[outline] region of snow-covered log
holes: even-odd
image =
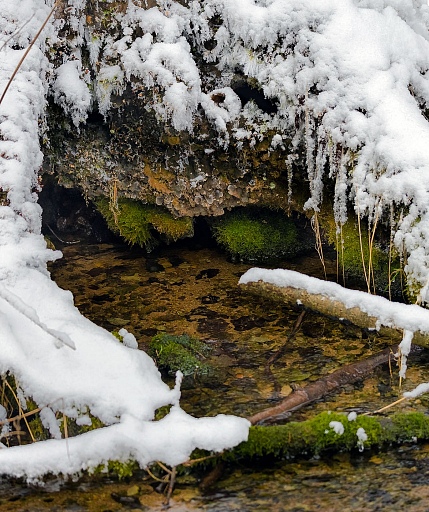
[[[403,350],[412,338],[413,343],[425,347],[429,347],[429,311],[417,305],[410,305],[392,302],[382,297],[369,294],[361,291],[347,289],[336,283],[325,281],[290,270],[252,268],[240,278],[239,285],[244,290],[274,300],[296,305],[296,304],[331,317],[350,322],[358,326],[378,333],[394,342],[401,342]]]

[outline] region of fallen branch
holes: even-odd
[[[264,422],[269,422],[278,421],[281,417],[310,403],[323,397],[328,394],[338,390],[342,386],[353,383],[364,378],[374,370],[378,366],[388,362],[391,355],[397,351],[398,346],[392,346],[387,348],[380,352],[361,361],[347,365],[320,379],[304,387],[293,392],[289,395],[279,404],[259,412],[248,418],[253,425]]]

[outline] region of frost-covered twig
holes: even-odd
[[[58,349],[61,345],[65,345],[74,350],[76,349],[75,344],[68,334],[56,330],[48,327],[40,320],[35,309],[25,303],[15,294],[0,284],[0,297],[7,302],[18,311],[32,322],[54,338],[57,342],[56,346]]]
[[[56,0],[53,7],[40,28],[30,43],[14,70],[0,98],[0,106],[3,101],[6,94],[9,88],[20,68],[22,64],[31,50],[34,44],[37,40],[48,22],[50,18],[56,9],[59,2],[59,0]]]

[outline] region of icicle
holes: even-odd
[[[400,368],[399,375],[401,379],[405,379],[406,375],[407,365],[407,358],[410,352],[411,348],[411,343],[413,338],[414,332],[404,329],[403,338],[398,348],[398,352],[395,356],[399,358],[399,366]]]

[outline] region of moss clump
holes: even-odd
[[[209,354],[210,350],[207,345],[195,338],[185,335],[170,335],[165,333],[161,333],[153,337],[149,345],[149,353],[156,361],[159,367],[174,375],[177,370],[180,370],[184,376],[189,376],[197,374],[207,374],[212,371],[211,366],[201,361]]]
[[[116,210],[111,204],[107,198],[102,197],[96,200],[96,206],[105,219],[110,230],[120,235],[132,245],[138,245],[149,250],[153,248],[157,243],[152,231],[156,231],[165,237],[166,241],[175,241],[184,237],[193,236],[193,221],[190,217],[174,218],[165,208],[145,204],[129,199],[119,199]]]
[[[284,257],[290,257],[296,255],[299,249],[297,230],[291,219],[281,213],[268,210],[248,208],[240,208],[224,214],[221,218],[217,219],[213,222],[213,231],[216,241],[228,251],[233,258],[243,261],[272,261]]]
[[[160,207],[146,206],[148,221],[159,234],[167,236],[167,240],[177,241],[179,239],[187,237],[192,237],[194,233],[193,226],[193,219],[189,217],[174,218],[168,211]]]
[[[335,245],[338,253],[339,263],[346,273],[357,275],[363,275],[363,260],[365,263],[367,269],[371,257],[373,268],[376,269],[387,268],[388,260],[388,256],[374,244],[370,252],[370,247],[368,231],[362,226],[360,235],[357,223],[350,219],[341,227],[341,234],[337,236],[335,223],[330,223],[330,227],[327,232],[329,242]]]

